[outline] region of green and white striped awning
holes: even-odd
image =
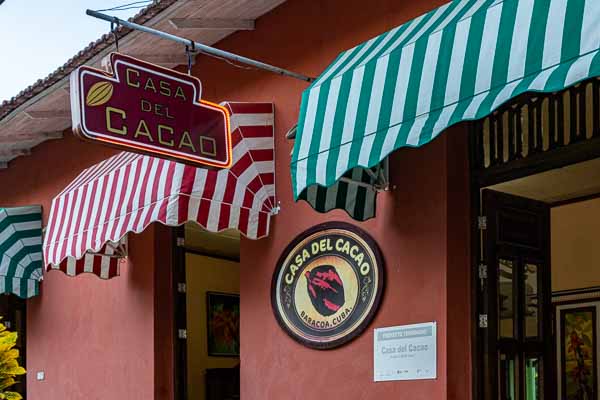
[[[391,152],[405,146],[418,147],[428,143],[446,128],[461,121],[480,119],[511,99],[525,92],[552,92],[561,90],[580,81],[600,75],[600,0],[456,0],[342,53],[303,94],[291,169],[294,197],[308,200],[316,209],[325,210],[335,204],[351,212],[345,204],[352,204],[354,210],[362,210],[355,218],[362,219],[375,213],[360,199],[342,199],[337,194],[324,191],[339,191],[340,185],[333,185],[345,174],[360,176],[353,170],[374,167]],[[346,189],[344,196],[356,193]],[[320,184],[320,189],[310,188]],[[323,204],[329,198],[329,206]]]
[[[42,211],[40,205],[14,208],[0,208],[0,293],[11,293],[23,298],[29,298],[39,294],[39,282],[42,278]]]

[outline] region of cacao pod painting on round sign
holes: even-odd
[[[309,347],[319,349],[330,349],[346,343],[359,335],[368,325],[374,316],[381,300],[384,283],[384,272],[383,259],[376,243],[365,231],[353,225],[340,222],[331,222],[318,225],[302,233],[288,245],[278,261],[272,282],[271,294],[273,311],[281,327],[295,340]]]

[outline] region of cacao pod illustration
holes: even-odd
[[[86,97],[86,106],[99,106],[104,104],[108,102],[112,96],[113,92],[113,87],[112,83],[106,81],[102,81],[96,83],[91,86],[88,93]]]
[[[305,271],[305,276],[307,280],[307,286],[309,297],[317,312],[323,316],[329,316],[335,314],[344,304],[345,300],[343,283],[335,267],[331,265],[320,265],[310,271]]]

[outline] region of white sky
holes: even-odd
[[[0,101],[9,99],[39,79],[45,77],[90,43],[110,30],[110,23],[85,15],[85,9],[105,9],[134,2],[137,0],[5,0],[0,6]],[[136,14],[141,9],[133,9],[124,11],[107,11],[106,14],[115,15],[121,18],[128,18]]]

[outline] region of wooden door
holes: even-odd
[[[484,215],[482,231],[482,240],[484,264],[480,267],[485,269],[484,299],[482,321],[488,320],[481,325],[480,331],[483,336],[483,374],[485,399],[504,400],[531,400],[554,399],[554,376],[551,313],[550,252],[550,227],[549,206],[541,202],[484,189],[482,198]]]

